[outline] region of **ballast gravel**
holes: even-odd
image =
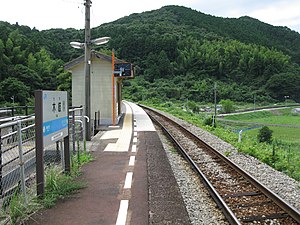
[[[162,113],[171,118],[177,122],[190,130],[201,138],[202,140],[215,149],[224,154],[230,152],[229,159],[238,165],[271,190],[299,211],[300,211],[300,182],[297,181],[289,177],[285,174],[281,172],[277,171],[271,167],[251,156],[243,154],[238,152],[236,148],[217,137],[204,130],[200,128],[190,124],[180,119],[166,113]],[[172,161],[177,159],[169,158],[171,164],[175,164]]]
[[[228,224],[226,221],[222,212],[218,209],[216,204],[210,196],[207,190],[194,173],[187,162],[180,156],[169,142],[162,133],[158,131],[159,135],[161,139],[169,161],[180,190],[182,196],[192,225],[217,224],[224,225]]]

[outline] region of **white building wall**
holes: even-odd
[[[112,71],[111,62],[102,59],[94,58],[91,65],[91,119],[94,120],[95,118],[95,112],[100,111],[100,124],[105,124],[107,125],[112,124],[112,87]],[[84,63],[80,63],[80,64],[72,69],[72,105],[75,106],[85,105],[85,82]],[[116,83],[117,79],[115,79],[115,101],[116,111],[115,116],[118,117],[117,112],[117,87]]]
[[[100,124],[112,124],[112,68],[110,62],[99,59],[95,59],[92,63],[91,70],[91,109],[92,117],[94,118],[96,112],[100,111]]]
[[[82,63],[77,66],[73,68],[72,73],[72,106],[78,106],[85,105],[85,94],[84,75],[84,64]]]

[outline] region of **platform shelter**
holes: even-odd
[[[117,124],[121,115],[122,85],[122,80],[125,78],[134,78],[133,65],[123,60],[118,59],[113,56],[106,55],[92,50],[91,55],[91,67],[90,65],[91,77],[91,117],[92,127],[96,127],[102,125],[113,125]],[[72,73],[72,105],[75,106],[85,105],[85,82],[84,59],[84,55],[71,61],[65,65],[65,69]]]

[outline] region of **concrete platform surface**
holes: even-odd
[[[96,159],[82,167],[83,174],[78,178],[88,186],[69,198],[59,201],[55,207],[38,212],[29,219],[25,224],[32,225],[42,224],[47,225],[132,225],[163,224],[190,224],[188,216],[176,182],[161,142],[150,119],[140,107],[132,103],[124,102],[124,107],[125,115],[119,128],[108,129],[107,131],[95,136],[89,145],[93,150],[92,154]]]

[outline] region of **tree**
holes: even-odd
[[[13,73],[12,71],[12,76],[16,78],[20,81],[21,81],[25,84],[30,88],[30,95],[33,96],[36,89],[40,89],[42,86],[42,78],[33,70],[23,65],[19,64],[17,64],[14,68]],[[30,82],[27,81],[31,80],[30,81]]]
[[[265,126],[260,129],[257,137],[259,142],[263,142],[270,143],[272,142],[272,135],[273,131],[266,126]]]
[[[7,102],[10,102],[12,97],[14,97],[15,101],[20,103],[21,105],[25,105],[29,96],[29,87],[26,86],[23,82],[18,80],[19,79],[12,77],[10,77],[0,82],[0,96],[2,96],[3,100]]]
[[[229,113],[234,111],[234,102],[228,99],[226,100],[221,100],[220,103],[222,106],[222,111],[225,113]]]

